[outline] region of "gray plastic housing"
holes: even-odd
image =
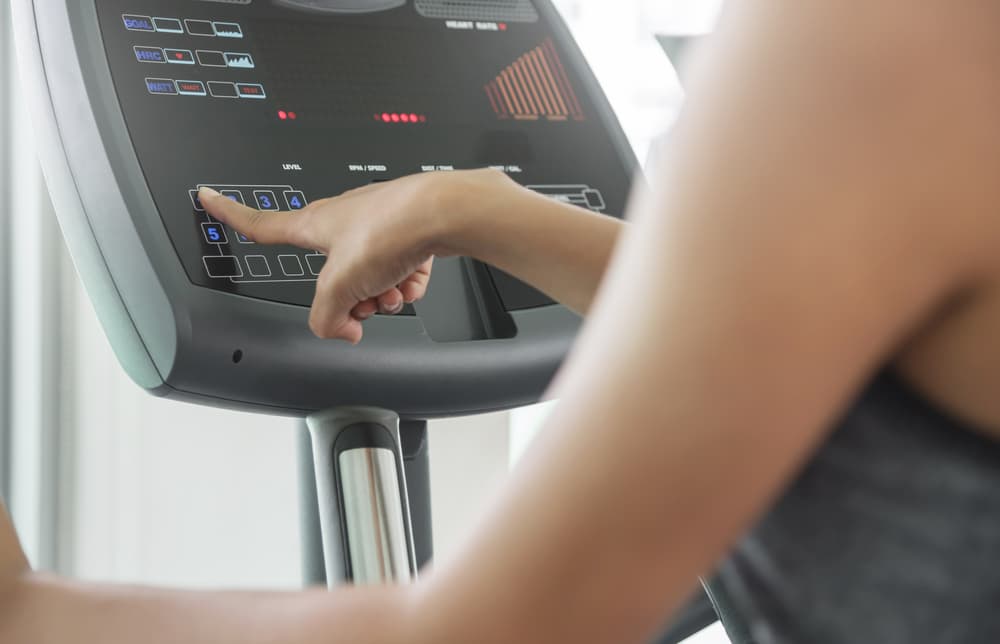
[[[577,315],[558,305],[510,313],[517,328],[514,338],[435,343],[418,317],[376,318],[366,324],[364,341],[359,347],[315,338],[307,327],[307,308],[237,296],[193,285],[185,274],[157,212],[130,139],[112,81],[93,0],[12,0],[15,37],[24,89],[35,121],[41,163],[66,242],[95,310],[121,364],[136,384],[156,395],[219,407],[302,417],[319,410],[343,406],[368,406],[395,410],[404,419],[466,415],[530,404],[538,399],[563,360],[581,323]],[[584,90],[593,94],[602,124],[611,132],[618,148],[615,153],[635,170],[634,156],[608,103],[554,8],[546,0],[535,0],[539,11],[551,20],[572,64],[583,70]],[[463,295],[437,294],[443,305],[467,308],[473,305]]]

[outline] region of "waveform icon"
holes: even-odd
[[[544,118],[552,121],[585,120],[582,108],[552,40],[547,38],[542,44],[520,57],[507,67],[492,81],[484,87],[495,113],[500,119],[537,120]]]
[[[226,53],[225,56],[227,66],[231,68],[253,69],[255,66],[253,59],[249,54],[237,53]]]

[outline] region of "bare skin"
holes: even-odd
[[[201,199],[211,213],[262,242],[288,241],[330,253],[310,324],[320,336],[361,342],[364,320],[377,308],[396,311],[401,300],[421,297],[434,254],[462,253],[495,263],[590,315],[584,332],[552,394],[562,401],[539,441],[464,548],[412,587],[267,596],[183,594],[81,587],[30,573],[9,525],[0,525],[0,641],[34,643],[171,644],[358,642],[592,643],[645,641],[686,596],[693,585],[770,506],[828,434],[832,423],[876,370],[892,363],[932,398],[1000,439],[1000,347],[991,340],[1000,323],[1000,219],[994,210],[1000,201],[1000,84],[994,69],[1000,54],[995,2],[952,0],[794,3],[759,0],[731,4],[714,47],[701,61],[687,111],[625,226],[535,198],[497,175],[481,172],[415,177],[323,201],[296,215],[263,215],[204,192]]]

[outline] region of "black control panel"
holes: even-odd
[[[159,212],[189,279],[200,286],[275,301],[308,306],[326,257],[300,248],[258,246],[207,215],[196,199],[197,188],[208,185],[235,200],[261,210],[298,210],[314,200],[367,184],[416,173],[486,167],[500,168],[520,183],[551,197],[605,214],[622,214],[631,182],[587,84],[553,34],[554,26],[526,0],[513,3],[508,17],[497,2],[491,15],[470,16],[446,2],[409,2],[385,11],[346,14],[306,13],[264,0],[241,4],[196,1],[100,0],[97,4],[103,38],[117,93],[139,161]],[[492,271],[493,283],[508,311],[548,305],[546,297],[499,271]]]

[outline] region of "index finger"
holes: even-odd
[[[265,244],[289,244],[301,246],[301,220],[298,213],[286,212],[267,212],[253,209],[227,197],[208,187],[201,187],[198,193],[198,198],[208,214],[227,224],[253,241]]]

